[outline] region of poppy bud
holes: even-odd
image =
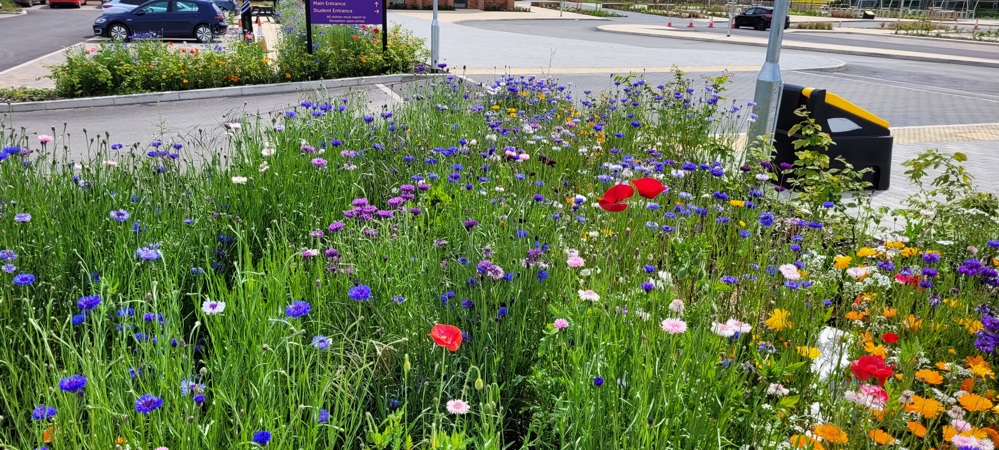
[[[474,385],[476,390],[482,390],[484,386],[484,383],[480,376],[479,379],[478,377],[475,381],[475,385]]]
[[[403,365],[404,374],[408,375],[412,367],[410,362],[408,352],[404,357],[404,367]]]

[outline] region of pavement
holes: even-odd
[[[723,33],[698,32],[697,39],[670,39],[688,31],[661,30],[650,24],[634,24],[623,29],[593,33],[593,40],[560,37],[557,24],[567,21],[595,28],[619,25],[590,16],[532,7],[532,12],[440,11],[441,59],[452,72],[482,82],[508,74],[557,76],[578,91],[613,89],[610,75],[634,72],[654,81],[668,81],[674,68],[684,70],[690,78],[717,76],[725,70],[733,75],[731,99],[752,99],[755,74],[760,70],[764,52],[754,36],[725,38]],[[901,162],[928,148],[963,152],[969,156],[968,169],[983,191],[999,193],[999,178],[993,173],[999,162],[999,88],[970,94],[972,81],[999,78],[999,70],[990,67],[964,68],[983,61],[953,59],[953,65],[900,60],[884,61],[886,50],[870,51],[865,54],[817,52],[812,48],[784,49],[781,64],[785,82],[825,87],[892,121],[895,140],[891,190],[874,194],[875,205],[898,206],[915,187],[905,179]],[[66,147],[79,159],[89,151],[81,129],[110,133],[114,142],[131,143],[171,137],[181,141],[206,143],[205,147],[223,149],[225,140],[224,124],[245,117],[271,117],[304,98],[355,94],[367,97],[369,110],[380,111],[400,102],[414,82],[400,79],[347,87],[299,89],[293,92],[235,98],[172,101],[75,109],[20,112],[0,118],[6,127],[49,134],[69,123],[69,133],[58,136],[60,148]],[[0,85],[18,80],[43,82],[44,66],[58,60],[60,52],[0,73]],[[389,21],[403,26],[430,42],[430,11],[389,11]],[[552,37],[513,32],[513,24],[527,21],[536,28],[551,29]],[[260,33],[272,47],[279,37],[279,28],[264,21]],[[629,37],[611,42],[597,42],[607,36]],[[477,24],[498,24],[495,29],[476,28]],[[876,32],[853,31],[878,40]],[[707,21],[695,21],[695,27],[707,27]],[[927,70],[926,80],[912,77]],[[904,50],[889,50],[906,57]],[[921,56],[942,58],[939,53]]]

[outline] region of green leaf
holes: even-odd
[[[779,402],[777,406],[780,408],[786,408],[784,409],[790,408],[796,405],[800,399],[800,396],[789,396],[782,398]]]
[[[955,154],[954,152],[953,158],[957,161],[962,162],[967,161],[967,157],[965,154],[960,152],[956,152]]]

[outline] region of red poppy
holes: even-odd
[[[636,186],[640,196],[650,199],[654,199],[659,194],[669,189],[659,181],[653,178],[639,178],[641,179],[632,180],[632,184]]]
[[[438,324],[433,327],[429,336],[434,340],[437,345],[444,347],[453,352],[458,350],[462,341],[462,331],[457,327],[452,325]]]
[[[611,187],[607,190],[602,198],[598,201],[598,205],[603,209],[609,212],[621,212],[627,208],[627,203],[623,203],[623,200],[630,198],[634,195],[634,190],[631,186],[619,184]]]
[[[900,283],[904,285],[918,285],[919,277],[913,275],[907,276],[899,274],[895,276],[895,280]]]
[[[890,333],[886,333],[881,336],[882,340],[890,344],[894,344],[895,343],[899,340],[899,336],[897,334],[889,332]]]
[[[880,385],[884,385],[886,379],[893,375],[893,366],[886,366],[884,358],[877,356],[872,356],[869,355],[861,357],[850,364],[850,371],[861,381],[866,381],[872,377],[877,378]]]

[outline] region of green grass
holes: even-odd
[[[14,3],[13,0],[0,0],[0,13],[14,13],[19,12],[23,9]]]
[[[0,88],[0,103],[12,103],[54,100],[60,98],[55,89],[47,88],[37,88],[15,87],[13,88]]]

